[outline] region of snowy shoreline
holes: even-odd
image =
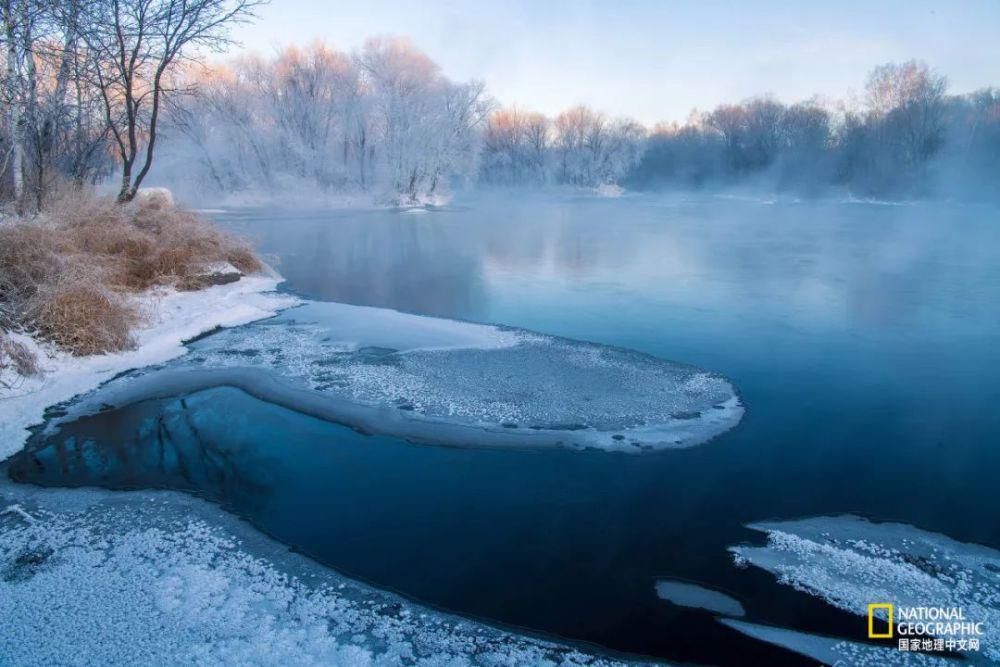
[[[560,638],[535,636],[431,608],[352,579],[291,550],[204,499],[173,491],[106,491],[98,489],[49,489],[16,484],[0,477],[0,584],[0,614],[5,620],[5,631],[0,634],[0,662],[21,665],[132,664],[273,665],[304,664],[389,665],[625,665],[630,660]]]
[[[0,395],[0,461],[7,458],[23,447],[29,435],[29,428],[42,422],[47,408],[91,390],[117,375],[126,371],[164,362],[186,354],[184,342],[217,328],[238,326],[269,317],[299,302],[296,297],[274,292],[282,280],[275,272],[268,275],[245,276],[230,284],[213,286],[202,290],[181,292],[173,289],[155,289],[138,296],[137,300],[146,316],[146,325],[135,332],[136,348],[118,353],[75,357],[22,334],[11,334],[13,339],[24,344],[36,354],[41,372],[38,376],[26,378]]]
[[[11,659],[17,664],[128,664],[151,659],[162,664],[394,664],[408,660],[423,664],[474,664],[619,665],[623,661],[558,639],[540,638],[434,610],[343,576],[293,552],[207,501],[172,491],[111,492],[98,489],[46,489],[0,479],[0,610],[8,621],[0,643],[0,661]],[[38,355],[43,375],[26,379],[0,399],[0,461],[22,449],[31,427],[42,422],[47,408],[90,391],[121,373],[169,361],[188,353],[185,342],[218,328],[249,324],[301,303],[297,297],[275,292],[280,276],[246,276],[235,282],[192,292],[159,289],[138,296],[149,323],[135,333],[136,348],[122,353],[74,357],[21,334],[14,337]],[[53,612],[52,599],[73,591]]]

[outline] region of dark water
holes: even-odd
[[[44,484],[183,488],[214,498],[279,539],[349,574],[447,609],[628,652],[702,664],[810,664],[792,654],[751,640],[718,624],[708,612],[675,607],[655,597],[655,579],[670,576],[720,589],[741,601],[750,620],[862,641],[866,622],[776,583],[766,572],[736,569],[725,547],[758,537],[743,527],[746,522],[848,512],[909,525],[1000,548],[1000,447],[1000,211],[950,204],[765,203],[751,200],[638,198],[509,200],[498,198],[422,215],[376,212],[220,214],[217,218],[276,257],[290,289],[309,297],[502,324],[627,347],[721,372],[738,384],[748,410],[741,426],[711,443],[687,450],[633,456],[571,451],[507,451],[420,446],[361,434],[257,401],[236,389],[219,388],[96,415],[71,425],[10,464],[14,478]]]

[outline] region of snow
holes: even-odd
[[[290,665],[601,665],[617,663],[575,648],[515,634],[431,610],[341,576],[291,551],[204,501],[178,493],[43,489],[0,481],[0,518],[0,661],[11,665],[129,665],[133,664]]]
[[[202,267],[203,274],[223,274],[221,275],[237,274],[242,275],[241,271],[229,262],[213,262]]]
[[[969,652],[968,657],[984,656],[991,661],[1000,662],[1000,638],[994,630],[1000,627],[1000,552],[983,546],[958,542],[947,537],[903,524],[870,522],[864,519],[848,515],[835,517],[819,517],[790,521],[750,524],[750,528],[767,533],[766,546],[739,546],[730,548],[738,564],[749,564],[773,573],[781,583],[818,597],[834,606],[854,614],[867,615],[867,604],[874,602],[891,602],[900,607],[961,607],[968,622],[983,622],[988,631],[981,639],[981,652]]]
[[[512,329],[455,320],[415,315],[389,309],[328,302],[307,302],[295,310],[294,314],[281,320],[305,323],[327,336],[334,335],[342,345],[391,348],[398,351],[420,351],[472,349],[488,350],[513,347],[523,340],[522,334]]]
[[[599,196],[607,198],[618,198],[624,195],[625,190],[617,184],[606,183],[600,185],[595,188],[595,192]]]
[[[186,353],[185,341],[218,327],[232,327],[275,315],[280,310],[297,303],[297,298],[273,292],[280,281],[277,276],[247,276],[236,282],[191,292],[162,289],[148,292],[137,297],[145,316],[144,326],[135,333],[136,347],[120,353],[75,357],[23,335],[11,335],[36,353],[43,373],[37,377],[27,378],[11,390],[0,393],[0,459],[6,458],[22,447],[28,435],[28,428],[41,422],[46,408],[93,389],[115,376],[128,370],[165,362]]]
[[[678,606],[701,609],[729,616],[745,616],[745,610],[739,601],[723,593],[694,584],[680,581],[661,580],[656,582],[655,589],[658,597]]]
[[[192,344],[192,355],[155,371],[122,378],[70,408],[68,419],[105,407],[221,385],[235,386],[265,401],[372,433],[381,433],[420,442],[460,446],[587,447],[634,453],[650,449],[698,445],[737,425],[744,411],[732,384],[716,375],[628,350],[542,335],[522,330],[407,314],[385,309],[330,303],[309,303],[266,322],[225,331]]]
[[[144,187],[137,190],[136,195],[137,200],[159,201],[167,205],[174,205],[174,197],[172,192],[169,188],[163,187]]]

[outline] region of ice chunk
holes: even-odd
[[[721,623],[755,639],[783,647],[832,667],[836,667],[849,665],[853,667],[881,667],[901,665],[928,666],[942,666],[961,663],[940,657],[916,652],[902,652],[897,649],[877,646],[851,641],[730,619],[720,619]]]
[[[604,665],[614,661],[572,647],[530,638],[433,611],[350,580],[289,551],[201,500],[170,492],[109,492],[94,490],[48,490],[14,486],[0,480],[0,507],[16,502],[20,510],[0,515],[0,663],[15,665],[132,665],[136,664],[333,665]]]
[[[732,384],[718,375],[632,351],[527,332],[523,330],[411,315],[389,310],[330,303],[310,303],[269,321],[218,333],[193,344],[191,354],[154,372],[128,377],[112,383],[76,407],[76,413],[220,385],[233,385],[263,400],[369,432],[403,437],[414,441],[457,445],[593,447],[624,451],[697,445],[735,426],[744,410]]]
[[[729,616],[744,616],[745,612],[739,601],[725,594],[694,584],[686,582],[666,580],[659,580],[655,587],[657,594],[660,598],[679,606],[702,609]]]
[[[861,518],[849,516],[820,517],[791,521],[756,523],[748,527],[767,533],[766,546],[739,546],[730,548],[738,562],[762,568],[777,575],[779,582],[816,596],[841,609],[866,616],[868,603],[891,602],[900,607],[960,607],[968,621],[983,623],[988,630],[981,640],[981,652],[969,652],[970,657],[983,657],[1000,663],[1000,637],[994,630],[1000,627],[1000,552],[983,546],[958,542],[942,535],[895,523],[873,523]]]

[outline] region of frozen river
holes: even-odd
[[[466,447],[453,435],[441,446],[408,443],[391,430],[367,435],[223,382],[103,412],[70,424],[10,464],[14,479],[45,485],[183,489],[216,501],[274,538],[340,572],[449,612],[634,655],[701,664],[809,664],[804,657],[739,631],[740,623],[720,623],[712,605],[678,604],[656,594],[658,581],[675,580],[707,589],[726,608],[741,608],[749,622],[863,641],[865,620],[843,606],[775,582],[775,568],[736,567],[730,546],[762,543],[760,532],[746,525],[844,513],[903,524],[960,541],[999,549],[1000,384],[1000,210],[972,205],[797,201],[708,197],[507,197],[498,195],[419,214],[386,211],[280,212],[255,210],[216,213],[218,222],[251,238],[287,278],[285,288],[306,298],[509,327],[695,367],[733,383],[746,410],[739,425],[698,446],[665,449]],[[621,373],[583,397],[540,392],[538,414],[587,400],[605,412],[649,398],[649,376],[629,368],[635,391]],[[520,427],[543,418],[522,405]],[[438,375],[439,387],[454,389],[453,376]],[[195,351],[211,348],[213,336],[195,344]],[[364,348],[377,357],[386,345]]]

